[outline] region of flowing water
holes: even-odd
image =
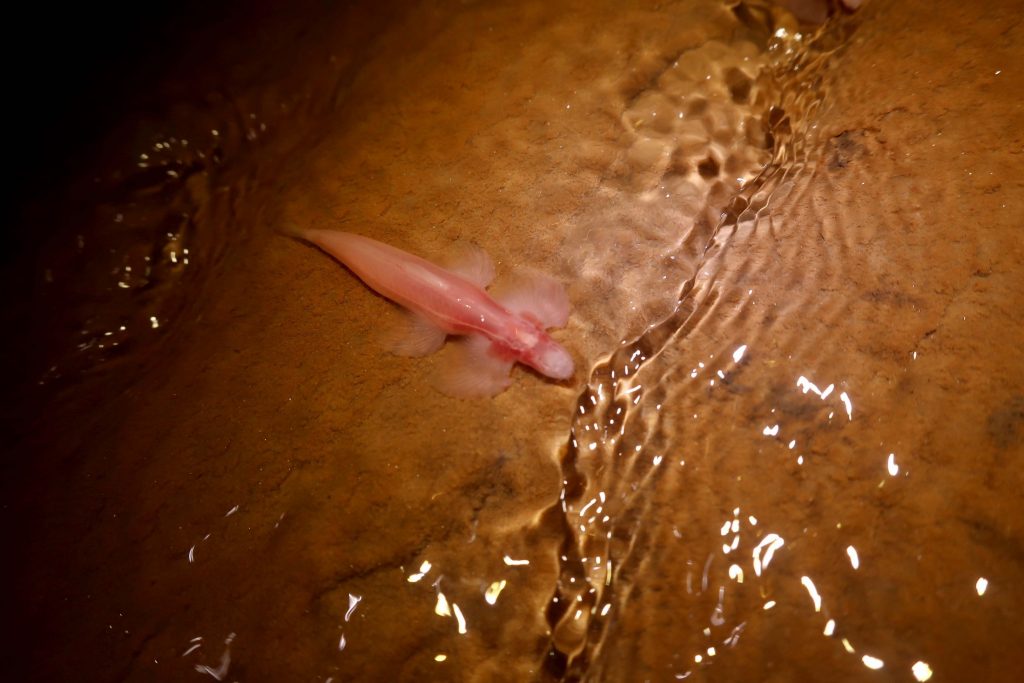
[[[5,314],[23,333],[11,355],[3,500],[18,647],[4,657],[9,680],[350,680],[565,681],[1018,680],[1024,558],[1021,456],[1024,452],[1024,239],[1020,236],[1024,66],[1019,8],[1009,1],[987,7],[875,3],[812,24],[773,4],[690,0],[674,3],[301,4],[195,28],[195,44],[154,84],[148,107],[128,109],[55,200],[28,207],[24,221],[40,239],[29,265],[33,293]],[[529,265],[565,282],[574,312],[558,337],[577,357],[577,377],[560,385],[516,369],[512,388],[491,401],[452,401],[430,388],[436,359],[397,359],[379,349],[392,310],[341,267],[283,234],[296,225],[359,231],[431,258],[463,239],[486,247],[502,275]],[[815,3],[789,3],[806,20]]]

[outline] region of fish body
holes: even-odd
[[[508,386],[511,367],[519,361],[553,380],[569,379],[574,371],[574,363],[568,352],[547,333],[547,328],[563,326],[567,320],[569,304],[561,285],[545,276],[523,278],[496,296],[491,296],[485,289],[493,277],[493,266],[483,250],[468,250],[459,261],[446,268],[394,247],[361,235],[338,231],[311,230],[301,233],[303,237],[341,262],[373,290],[403,307],[412,315],[405,337],[395,342],[395,351],[403,355],[426,355],[440,348],[448,335],[461,336],[461,344],[444,370],[440,388],[447,393],[459,396],[493,395]]]

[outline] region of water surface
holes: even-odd
[[[1024,42],[1013,2],[985,7],[874,3],[814,27],[773,6],[692,1],[656,5],[516,3],[355,7],[312,6],[258,16],[157,83],[156,111],[126,109],[99,158],[48,206],[31,210],[48,239],[38,248],[18,386],[23,405],[9,410],[13,446],[5,463],[4,514],[13,539],[19,655],[6,663],[20,680],[759,680],[1017,680],[1024,566],[1020,462],[1024,423],[1022,165]],[[431,388],[436,359],[398,359],[380,350],[393,309],[333,262],[281,233],[296,225],[358,231],[431,258],[464,239],[488,248],[501,276],[533,266],[566,282],[574,312],[560,338],[578,359],[578,376],[561,386],[516,369],[512,388],[492,401],[452,401]]]

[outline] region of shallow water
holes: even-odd
[[[10,314],[25,332],[15,373],[20,405],[4,411],[12,435],[3,486],[5,526],[11,530],[18,654],[4,663],[16,680],[652,680],[1017,680],[1024,569],[1020,460],[1024,435],[1024,241],[1020,236],[1024,65],[1018,5],[875,4],[813,28],[778,8],[691,1],[656,5],[522,3],[353,7],[308,6],[252,17],[222,42],[216,24],[156,86],[157,113],[128,110],[61,198],[25,214],[48,239],[37,248],[29,306]],[[452,401],[430,387],[436,359],[398,359],[380,350],[392,309],[331,260],[281,234],[296,225],[359,231],[431,258],[463,239],[485,246],[502,274],[533,266],[566,282],[574,313],[559,338],[577,357],[577,377],[560,385],[516,369],[512,388],[490,401]]]

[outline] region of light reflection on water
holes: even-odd
[[[183,281],[191,266],[196,266],[196,223],[216,216],[220,211],[211,204],[210,172],[221,159],[214,129],[203,143],[172,137],[157,139],[148,151],[139,153],[135,171],[104,171],[89,190],[101,198],[90,213],[60,219],[80,223],[75,231],[55,231],[60,243],[50,244],[42,259],[43,280],[36,305],[62,313],[65,319],[47,319],[48,335],[63,334],[66,338],[52,340],[48,367],[39,379],[40,385],[62,378],[72,381],[105,361],[127,353],[136,340],[152,345],[185,306]],[[199,241],[200,260],[214,259],[219,249],[207,238]]]
[[[580,401],[562,470],[567,483],[560,502],[572,553],[562,556],[562,577],[552,602],[552,652],[564,662],[564,677],[596,679],[651,675],[671,664],[640,641],[665,610],[685,614],[695,630],[688,634],[676,624],[664,627],[683,650],[691,649],[690,666],[679,660],[676,679],[688,678],[726,656],[742,657],[743,643],[773,625],[761,615],[772,609],[786,621],[807,619],[788,605],[795,598],[784,583],[797,580],[808,596],[811,614],[821,614],[820,632],[871,670],[886,667],[886,660],[861,648],[875,638],[871,631],[848,629],[834,617],[847,612],[829,600],[836,577],[829,571],[825,596],[810,574],[799,575],[801,565],[817,566],[818,557],[801,560],[806,544],[770,530],[775,522],[806,538],[821,522],[795,530],[779,509],[763,508],[749,516],[753,549],[744,563],[732,558],[742,552],[741,505],[721,525],[721,545],[707,547],[711,535],[695,530],[728,495],[710,506],[692,498],[696,486],[720,487],[727,480],[712,462],[747,451],[755,456],[748,467],[733,471],[736,482],[754,476],[780,453],[793,450],[797,466],[815,467],[823,457],[820,430],[858,429],[847,381],[830,382],[823,389],[802,373],[794,383],[799,396],[811,394],[822,406],[785,399],[787,408],[761,402],[760,429],[744,434],[739,428],[746,422],[753,382],[771,382],[794,356],[779,358],[765,339],[770,323],[742,343],[725,341],[733,363],[721,363],[712,352],[694,363],[687,349],[704,334],[723,336],[758,302],[753,290],[743,287],[744,270],[765,266],[753,260],[746,268],[741,253],[780,232],[768,208],[793,199],[794,184],[806,182],[805,167],[815,168],[813,118],[824,94],[812,88],[823,59],[779,28],[773,64],[760,73],[760,89],[777,97],[765,119],[774,147],[773,161],[754,162],[764,170],[738,178],[731,203],[710,193],[701,198],[717,226],[704,245],[697,244],[693,276],[682,285],[675,311],[598,364]],[[723,418],[734,423],[719,453],[709,453],[708,430],[719,429]],[[671,152],[659,152],[642,159],[656,178],[666,176]],[[671,588],[672,566],[686,566],[686,596]],[[927,662],[888,664],[907,667],[919,680],[932,674]],[[894,452],[881,465],[892,478],[901,472]],[[690,148],[679,146],[684,158],[698,159],[709,153],[705,148]],[[728,64],[728,48],[717,46],[707,59]],[[766,572],[777,554],[786,559],[777,576]],[[861,568],[858,552],[849,544],[846,550],[853,570]],[[741,290],[724,318],[721,302],[731,297],[730,289]],[[664,126],[670,145],[688,133]],[[662,105],[661,118],[675,122],[670,105]],[[663,594],[653,603],[632,595]],[[707,456],[699,478],[688,475]],[[777,447],[758,445],[757,432]],[[694,616],[710,608],[706,623]],[[850,426],[834,424],[838,412]],[[665,539],[665,526],[671,527],[674,539]],[[689,452],[704,441],[704,453]],[[707,81],[722,77],[708,69]],[[720,329],[702,333],[708,323]],[[698,583],[693,571],[702,565]],[[752,98],[767,109],[763,97]],[[669,661],[680,659],[676,648]],[[723,348],[718,358],[730,358]]]

